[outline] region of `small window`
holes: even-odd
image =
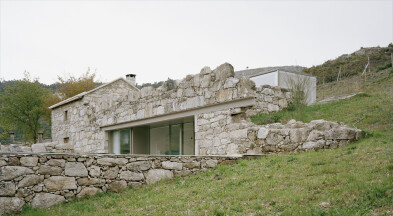
[[[64,144],[65,143],[68,143],[69,141],[69,137],[67,137],[63,139]]]
[[[68,111],[64,111],[64,121],[67,121],[68,119]]]

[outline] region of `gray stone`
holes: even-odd
[[[23,166],[32,167],[36,166],[38,162],[38,158],[36,157],[21,157],[20,160],[21,165]]]
[[[217,81],[218,80],[224,80],[230,77],[234,77],[234,75],[235,75],[233,66],[228,63],[224,63],[218,67],[213,71],[215,73]]]
[[[2,166],[4,167],[0,167],[0,181],[11,180],[17,177],[28,174],[32,174],[34,172],[30,169],[25,167],[13,166]]]
[[[79,178],[78,180],[77,178],[78,185],[83,186],[97,185],[101,185],[105,184],[105,179],[95,178]]]
[[[175,162],[165,161],[163,162],[162,163],[162,167],[165,169],[178,170],[182,170],[183,166],[182,163]]]
[[[144,179],[144,177],[143,173],[140,173],[128,171],[124,171],[120,173],[120,179],[121,179],[129,181],[140,181]]]
[[[187,163],[186,164],[185,162],[184,167],[191,169],[196,168],[200,168],[200,162],[189,162]]]
[[[260,128],[258,131],[257,138],[260,139],[266,139],[269,133],[269,129],[265,128]]]
[[[45,145],[42,143],[37,143],[39,144],[34,144],[31,146],[32,150],[32,152],[37,153],[43,152],[47,152]]]
[[[171,171],[162,169],[150,169],[145,175],[146,179],[146,183],[149,184],[153,184],[165,179],[169,179],[173,178],[174,175],[173,174]]]
[[[88,176],[88,172],[86,168],[83,163],[79,162],[67,162],[65,166],[65,175],[69,176],[82,177]]]
[[[104,178],[109,179],[113,179],[117,178],[119,170],[120,169],[116,166],[117,167],[112,167],[105,171],[104,170],[103,176]]]
[[[15,184],[12,182],[0,182],[0,196],[12,196],[14,195],[16,191]]]
[[[115,182],[111,182],[108,186],[108,190],[113,192],[117,192],[116,193],[122,192],[127,189],[127,185],[126,181],[113,181]]]
[[[233,139],[238,139],[247,138],[248,131],[247,127],[246,129],[237,130],[233,131],[230,133],[230,137]]]
[[[89,170],[89,175],[92,177],[100,177],[101,173],[101,168],[97,166],[91,166],[87,169]]]
[[[63,167],[64,169],[66,161],[63,159],[50,159],[47,163],[48,165],[53,166]]]
[[[110,166],[117,166],[115,165],[124,166],[128,161],[128,160],[124,158],[99,158],[101,159],[97,159],[97,164],[101,165]]]
[[[47,193],[38,193],[40,194],[36,194],[31,203],[33,207],[40,208],[48,208],[54,205],[61,204],[59,203],[65,202],[65,198],[63,196]]]
[[[152,162],[150,161],[138,161],[136,162],[132,162],[128,164],[127,165],[127,169],[133,171],[144,171],[150,169],[152,165]]]
[[[80,198],[88,196],[93,196],[99,193],[102,193],[102,190],[98,188],[92,187],[86,187],[82,189],[76,196],[78,198]]]
[[[228,78],[225,82],[224,86],[225,90],[227,88],[234,88],[239,81],[239,79],[235,78]]]
[[[23,209],[23,207],[25,203],[23,199],[15,197],[0,197],[0,215],[9,214],[20,213]]]
[[[40,183],[44,180],[44,176],[42,175],[38,176],[40,175],[28,175],[26,176],[19,182],[18,187],[20,188],[22,187],[26,187],[36,185]]]
[[[77,189],[77,187],[76,182],[74,177],[73,177],[54,176],[44,180],[45,187],[46,187],[48,191],[52,192],[52,191],[71,190]]]
[[[63,169],[59,167],[43,165],[41,165],[38,171],[39,174],[48,175],[60,175],[62,173]]]
[[[216,160],[207,160],[206,162],[206,166],[210,168],[213,168],[217,166],[218,161]]]
[[[7,165],[7,162],[4,160],[0,160],[0,167]]]

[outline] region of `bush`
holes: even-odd
[[[389,63],[384,66],[381,66],[376,69],[376,72],[378,72],[386,69],[392,67],[392,63]]]

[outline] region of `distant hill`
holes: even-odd
[[[390,44],[386,47],[375,47],[363,48],[350,54],[346,54],[342,55],[335,59],[327,61],[321,65],[319,65],[304,69],[303,71],[317,76],[317,80],[318,84],[336,81],[341,66],[341,73],[343,78],[361,74],[365,68],[369,57],[370,61],[370,72],[373,73],[377,72],[386,68],[391,67],[391,54],[393,51],[393,44]]]

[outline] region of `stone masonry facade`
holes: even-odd
[[[124,155],[101,155],[93,154],[89,155],[71,154],[6,154],[4,153],[0,155],[0,215],[4,214],[20,212],[25,204],[29,203],[34,207],[46,208],[75,198],[79,198],[92,195],[103,192],[119,192],[123,191],[129,187],[136,187],[146,184],[153,184],[159,181],[172,178],[175,176],[186,176],[199,171],[203,171],[209,168],[213,168],[220,164],[226,164],[235,162],[242,157],[208,156],[146,156]]]
[[[226,63],[213,70],[207,67],[203,68],[199,74],[189,75],[182,80],[176,81],[174,87],[170,90],[167,82],[157,89],[150,87],[144,87],[139,91],[129,86],[126,80],[120,79],[106,86],[86,95],[82,98],[52,109],[52,136],[54,143],[46,143],[46,149],[53,152],[108,153],[108,146],[106,134],[100,127],[114,125],[126,122],[140,120],[205,107],[248,98],[254,98],[255,102],[252,106],[243,107],[239,104],[239,108],[246,109],[244,117],[261,112],[271,112],[280,110],[287,107],[291,92],[285,89],[267,86],[256,88],[254,82],[247,78],[234,78],[234,68]],[[198,155],[211,154],[218,152],[225,154],[239,153],[239,152],[216,150],[218,151],[205,151],[201,149]],[[203,121],[204,115],[198,115],[198,120]],[[199,131],[195,130],[195,134],[197,137]],[[221,113],[229,113],[226,109]]]

